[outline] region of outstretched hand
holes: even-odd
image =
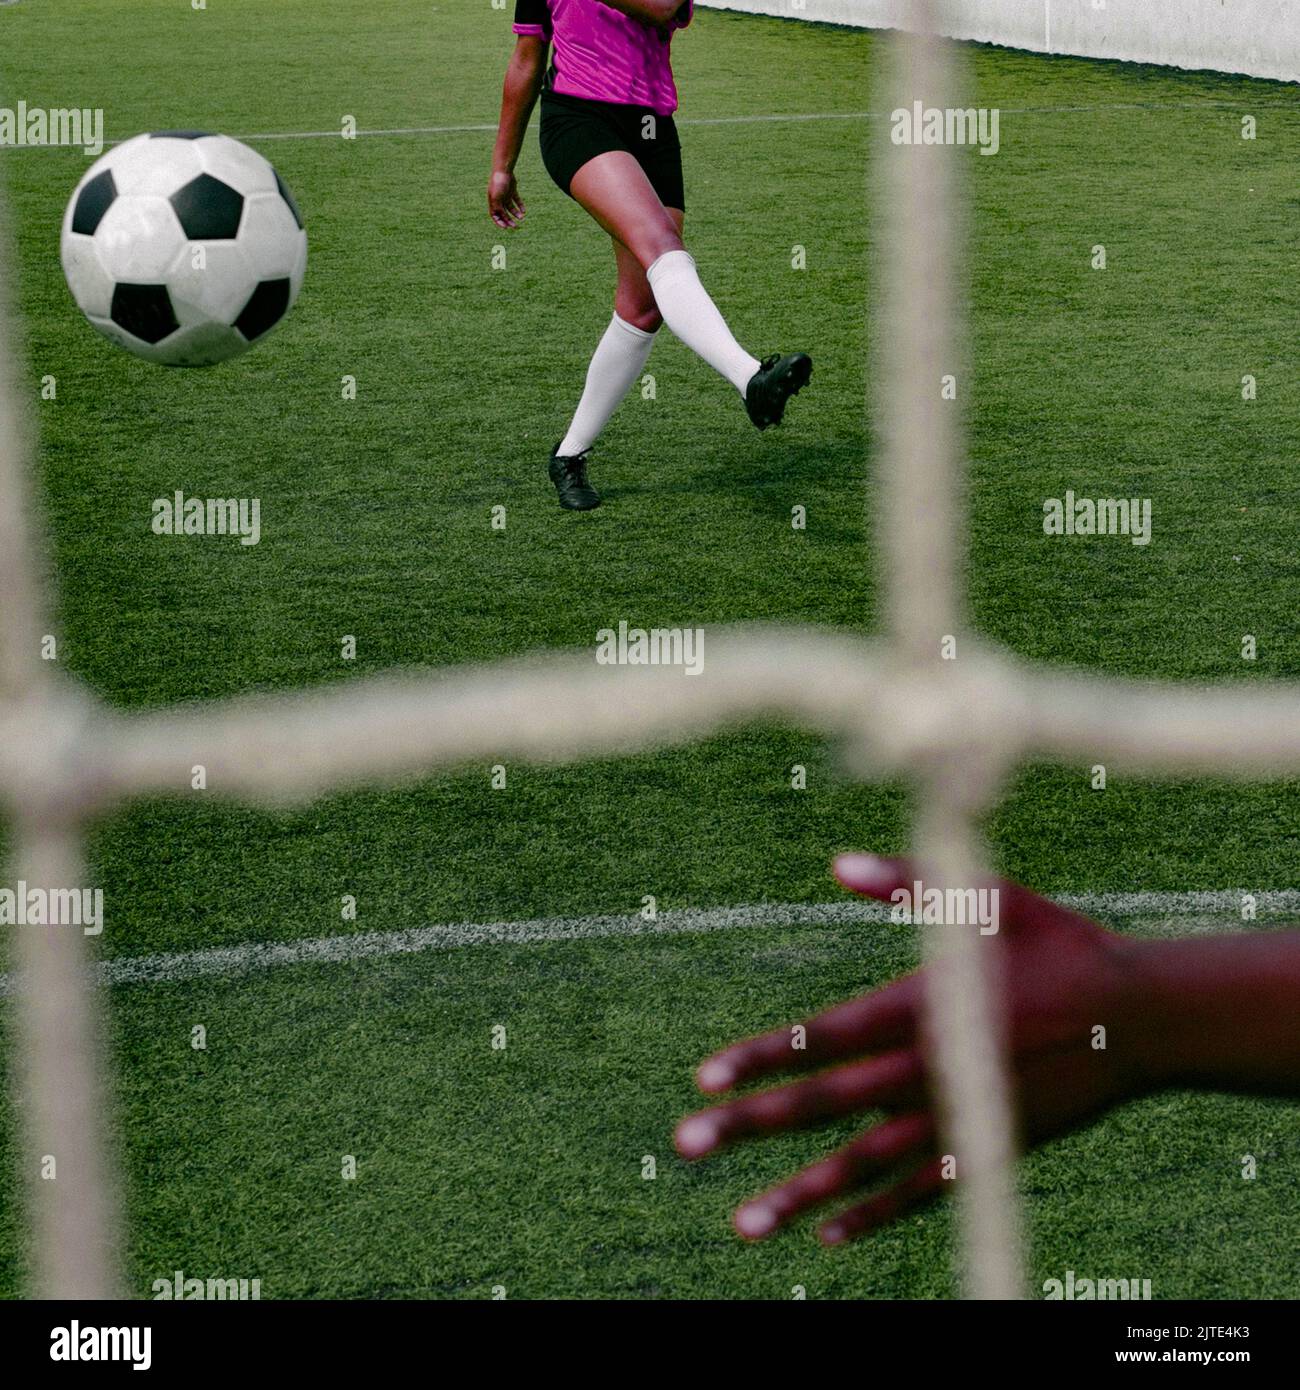
[[[880,1227],[941,1192],[945,1184],[922,1012],[924,969],[809,1019],[800,1035],[788,1027],[734,1045],[705,1060],[697,1072],[700,1090],[716,1094],[790,1070],[816,1072],[810,1077],[716,1105],[685,1118],[675,1131],[678,1150],[687,1159],[699,1158],[737,1140],[800,1128],[834,1117],[870,1111],[884,1112],[851,1144],[739,1207],[733,1221],[742,1237],[761,1239],[809,1208],[877,1189],[820,1226],[821,1240],[832,1245]],[[992,952],[990,977],[1001,993],[1012,1094],[1021,1138],[1029,1146],[1068,1131],[1111,1106],[1158,1086],[1159,1037],[1140,969],[1141,946],[1012,882],[998,883],[1000,918],[998,934],[981,937],[978,950]],[[835,862],[835,875],[847,889],[885,901],[920,876],[908,861],[845,854]]]

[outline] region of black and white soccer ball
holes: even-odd
[[[300,213],[290,193],[269,161],[243,143],[222,135],[197,132],[142,134],[110,150],[89,169],[71,197],[63,222],[61,252],[63,268],[76,303],[99,332],[142,359],[170,366],[208,366],[241,354],[278,324],[298,297],[307,264],[307,239]]]

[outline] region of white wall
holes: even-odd
[[[949,0],[947,32],[958,38],[997,43],[1037,51],[1155,63],[1184,68],[1204,68],[1300,82],[1300,0]],[[703,6],[874,28],[907,28],[910,0],[696,0]]]

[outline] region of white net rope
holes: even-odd
[[[210,794],[247,802],[294,803],[338,788],[413,778],[456,763],[582,759],[687,741],[751,719],[783,719],[840,741],[857,777],[913,775],[918,793],[915,852],[933,886],[976,884],[983,858],[975,826],[1009,770],[1025,757],[1105,764],[1123,773],[1276,777],[1300,773],[1300,686],[1197,688],[1038,671],[982,643],[963,627],[959,424],[939,392],[940,377],[956,372],[955,289],[961,235],[949,150],[905,145],[888,152],[886,177],[872,199],[885,210],[885,300],[878,327],[884,447],[879,508],[885,559],[886,636],[873,642],[814,627],[711,630],[707,669],[697,678],[668,667],[596,667],[590,651],[438,673],[405,673],[272,697],[258,696],[135,714],[113,713],[39,654],[47,624],[30,488],[29,447],[13,351],[0,353],[0,799],[9,821],[11,877],[38,887],[82,884],[82,830],[135,795],[190,794],[191,768],[204,765]],[[37,1295],[87,1299],[117,1292],[117,1200],[107,1122],[98,1009],[78,930],[17,927],[16,1043],[21,1057],[22,1172],[28,1184]],[[928,928],[925,952],[935,968],[928,1006],[948,1151],[957,1157],[963,1282],[974,1297],[1017,1296],[1022,1282],[1011,1134],[995,1007],[974,929]],[[892,42],[897,106],[953,91],[952,48],[923,38]],[[18,344],[0,282],[0,342]],[[941,639],[956,637],[957,660],[939,660]],[[46,1155],[57,1159],[57,1180],[39,1180]],[[926,30],[930,6],[917,4],[918,29]]]

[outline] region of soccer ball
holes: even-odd
[[[270,163],[251,148],[226,136],[199,132],[142,134],[110,150],[89,169],[71,197],[62,225],[61,258],[68,284],[79,307],[102,334],[140,358],[169,366],[208,366],[238,355],[269,332],[296,301],[306,269],[307,239],[296,203]]]

